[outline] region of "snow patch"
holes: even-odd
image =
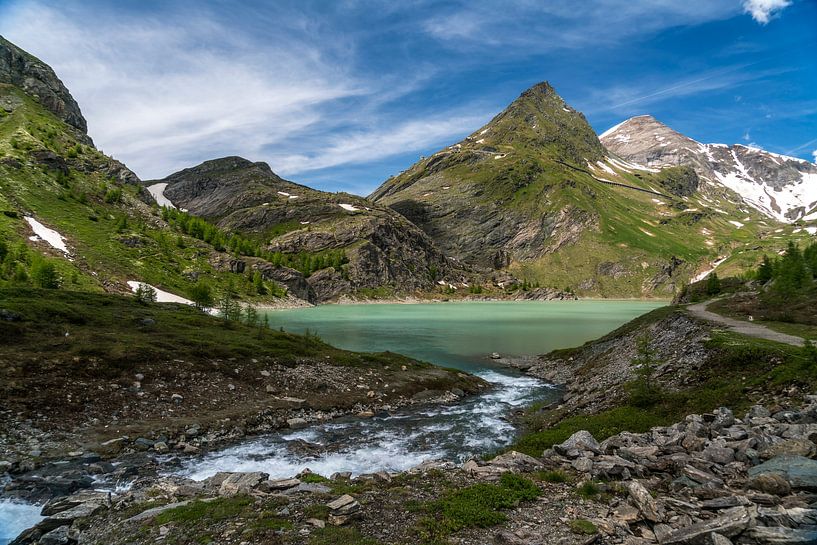
[[[696,282],[700,281],[704,279],[717,268],[717,267],[728,259],[728,256],[726,256],[717,260],[711,264],[710,268],[703,271],[697,275],[692,279],[692,282]]]
[[[355,211],[360,211],[361,209],[356,207],[351,204],[343,203],[338,205],[345,210],[354,212]]]
[[[808,227],[804,227],[804,230],[808,232],[809,234],[813,235],[817,234],[817,227],[813,226],[806,226]]]
[[[160,207],[177,208],[164,194],[165,190],[169,183],[157,183],[149,186],[147,188],[148,191]]]
[[[603,138],[610,135],[627,122],[629,120],[625,120],[611,127],[599,135],[599,138]]]
[[[37,238],[42,239],[51,246],[69,256],[70,253],[65,243],[65,238],[58,232],[45,226],[31,216],[25,216],[25,220],[30,226],[34,232]],[[30,240],[37,240],[33,237],[30,237]]]
[[[131,289],[135,293],[140,286],[148,286],[154,289],[156,293],[156,302],[161,303],[179,303],[194,306],[193,301],[189,300],[168,292],[159,289],[146,283],[135,281],[128,281],[127,284]]]
[[[738,221],[733,220],[729,220],[729,223],[733,224],[734,226],[738,228],[742,228],[744,225],[744,224]]]

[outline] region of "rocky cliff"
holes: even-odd
[[[49,66],[30,54],[24,51],[0,36],[0,82],[17,86],[31,96],[36,98],[43,106],[87,137],[87,123],[80,110],[79,106],[63,83]]]

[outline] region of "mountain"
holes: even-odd
[[[327,193],[285,180],[276,175],[266,163],[254,162],[238,157],[227,157],[208,161],[149,183],[149,189],[161,203],[180,208],[214,223],[226,232],[239,232],[261,243],[265,251],[291,256],[307,255],[318,256],[342,251],[344,264],[307,272],[307,299],[318,302],[327,301],[344,294],[379,294],[408,293],[419,290],[431,291],[442,278],[451,281],[461,273],[421,230],[395,211],[353,195]],[[270,270],[271,277],[285,280]]]
[[[388,179],[370,196],[375,202],[390,206],[419,226],[449,255],[491,274],[491,270],[511,273],[521,283],[572,288],[581,295],[622,296],[668,295],[682,284],[712,269],[716,262],[736,270],[757,260],[760,252],[777,250],[778,239],[786,239],[794,231],[748,206],[736,192],[724,186],[710,191],[709,182],[690,165],[645,166],[607,151],[582,114],[568,105],[548,83],[540,83],[525,91],[499,115],[460,142],[425,157],[401,173]]]
[[[794,222],[817,210],[817,165],[801,159],[773,153],[754,147],[741,145],[703,144],[681,134],[647,114],[631,118],[601,134],[601,141],[609,151],[627,160],[653,168],[681,165],[691,165],[705,183],[704,187],[716,188],[720,186],[728,188],[739,194],[744,202],[768,216],[782,222]]]

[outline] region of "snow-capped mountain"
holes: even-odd
[[[721,186],[733,190],[749,205],[771,217],[784,222],[792,222],[813,214],[817,205],[817,165],[801,159],[772,153],[755,147],[741,145],[703,144],[675,131],[648,114],[631,118],[611,128],[600,135],[600,140],[609,151],[627,160],[654,168],[682,165],[692,166],[703,181],[700,189],[705,193],[708,186],[714,190]]]

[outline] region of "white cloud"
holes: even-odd
[[[791,5],[791,0],[744,0],[743,5],[744,11],[750,14],[754,20],[763,25],[767,24],[775,15],[778,12]]]
[[[815,164],[817,164],[817,149],[812,152],[812,155],[814,159]]]

